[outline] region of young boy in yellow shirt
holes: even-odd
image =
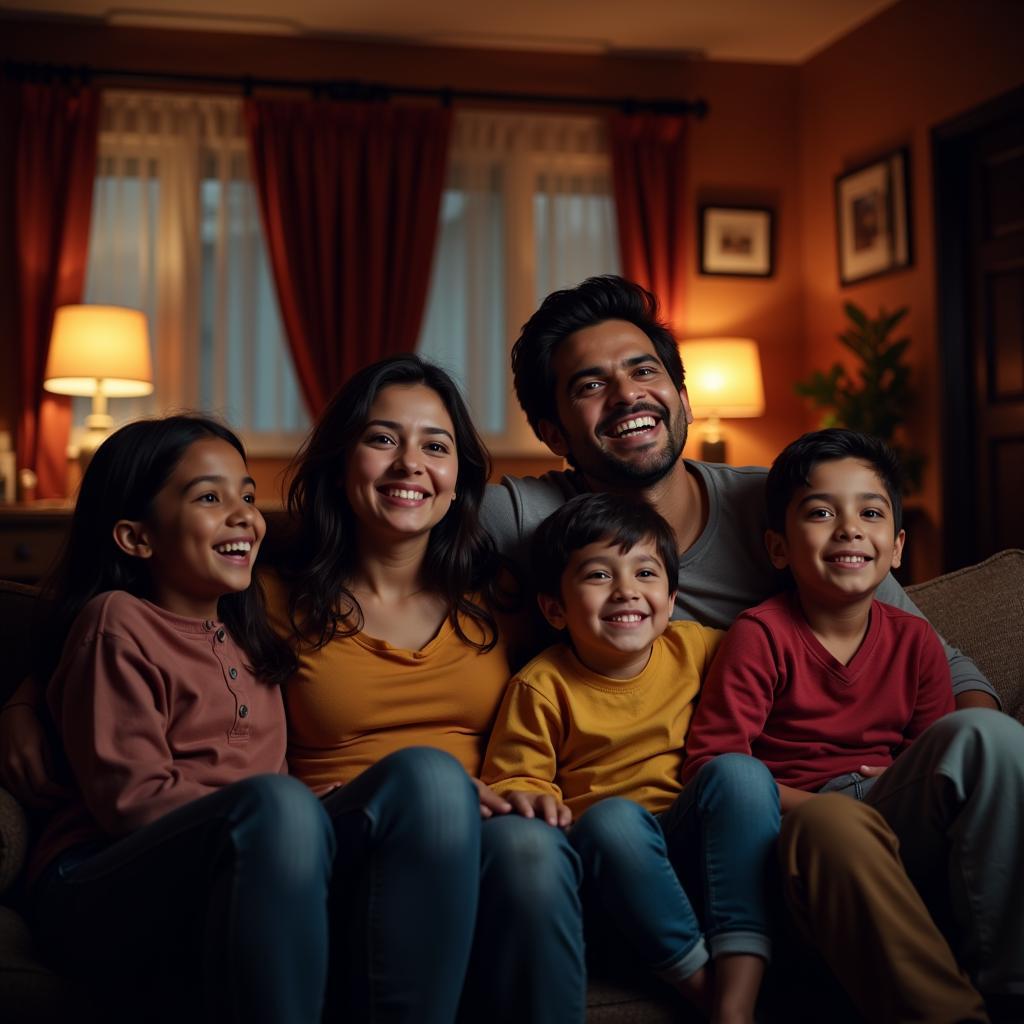
[[[769,771],[753,758],[733,754],[710,761],[686,788],[680,783],[684,741],[702,679],[722,632],[687,621],[671,622],[678,559],[673,531],[655,510],[635,500],[608,494],[586,494],[569,501],[539,527],[533,544],[540,609],[553,627],[565,631],[565,642],[547,649],[512,678],[498,714],[485,759],[482,779],[512,803],[515,812],[566,828],[583,867],[585,910],[592,926],[611,925],[644,964],[718,1021],[750,1021],[770,947],[765,896],[766,880],[780,821],[778,796]]]

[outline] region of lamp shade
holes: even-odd
[[[691,408],[696,417],[744,418],[762,416],[765,408],[764,392],[758,346],[754,340],[738,338],[714,338],[682,342],[680,352],[686,375],[686,385]]]
[[[112,397],[135,397],[149,394],[153,391],[151,358],[146,317],[141,311],[122,307],[94,305],[69,305],[58,308],[55,315],[43,385],[46,390],[60,394],[82,396],[101,394]]]

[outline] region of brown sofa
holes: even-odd
[[[910,588],[909,593],[943,636],[967,653],[982,669],[1000,694],[1005,711],[1024,722],[1024,550],[1007,550],[975,565]],[[22,896],[20,876],[31,829],[25,815],[12,796],[0,789],[0,901],[0,988],[0,1020],[14,1024],[29,1024],[89,1019],[88,1000],[38,960],[30,935],[18,910]],[[594,980],[588,988],[588,1023],[593,1024],[657,1024],[681,1019],[678,1001],[652,985],[630,985]],[[4,701],[24,674],[29,660],[28,626],[36,598],[34,589],[0,580],[0,702]],[[788,1020],[802,1019],[795,1013]]]

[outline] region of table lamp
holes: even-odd
[[[76,396],[92,396],[92,411],[85,421],[86,431],[79,445],[79,457],[83,472],[96,449],[111,431],[113,422],[107,411],[108,397],[140,397],[153,392],[151,359],[146,316],[140,311],[122,307],[95,305],[69,305],[57,308],[42,387],[52,393]]]
[[[720,419],[755,417],[763,415],[765,407],[764,392],[758,346],[754,340],[739,338],[711,338],[681,342],[680,352],[685,370],[685,380],[691,409],[696,419],[704,419],[701,457],[703,461],[723,463],[727,461],[725,440],[722,431]]]

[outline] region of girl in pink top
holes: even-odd
[[[178,416],[126,425],[100,447],[84,476],[67,547],[50,589],[55,602],[41,643],[37,679],[50,679],[46,701],[70,767],[74,796],[50,821],[34,857],[32,895],[40,939],[62,970],[94,985],[116,1018],[183,1020],[189,1017],[271,1023],[320,1021],[327,962],[327,890],[334,845],[330,822],[311,791],[285,774],[286,726],[279,682],[292,671],[295,656],[268,628],[252,567],[265,531],[241,442],[228,429],[206,418]]]

